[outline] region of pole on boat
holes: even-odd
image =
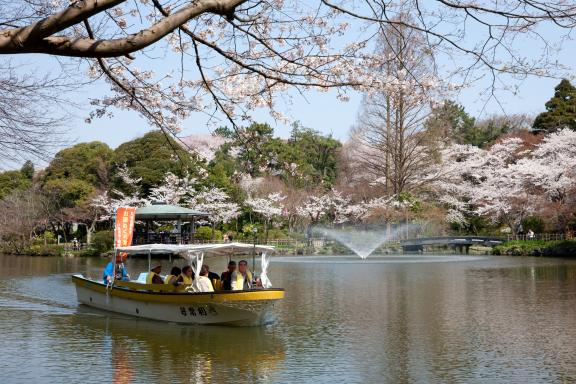
[[[108,305],[109,301],[109,293],[111,289],[113,286],[117,271],[116,270],[117,245],[117,232],[116,228],[117,214],[117,207],[114,211],[114,226],[113,224],[114,232],[114,251],[112,255],[113,272],[112,277],[110,282],[106,281],[106,305]]]
[[[257,228],[254,226],[252,230],[253,234],[253,242],[252,261],[252,272],[255,273],[255,260],[256,244]]]
[[[151,268],[151,249],[149,249],[148,254],[148,273],[150,272]]]

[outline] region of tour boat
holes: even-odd
[[[178,245],[155,244],[119,247],[115,249],[117,253],[122,252],[129,254],[148,254],[149,266],[152,254],[171,254],[184,255],[189,258],[196,277],[202,266],[204,256],[236,256],[261,254],[261,270],[259,277],[263,286],[248,290],[236,291],[215,290],[214,292],[194,292],[196,278],[192,286],[176,287],[166,284],[146,284],[146,273],[141,273],[137,281],[114,281],[108,285],[101,280],[90,279],[78,274],[71,277],[76,287],[78,301],[83,304],[104,310],[144,318],[169,322],[195,324],[239,325],[244,326],[261,325],[271,321],[273,304],[284,297],[284,289],[273,288],[267,274],[270,254],[274,251],[274,247],[239,243],[224,243],[226,244]]]

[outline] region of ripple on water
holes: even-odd
[[[5,336],[3,342],[2,383],[184,382],[347,383],[442,383],[551,383],[576,382],[576,327],[572,327],[576,314],[576,262],[550,259],[509,258],[445,255],[376,255],[365,261],[348,256],[274,257],[269,276],[276,287],[286,288],[286,298],[275,306],[276,323],[265,327],[242,328],[190,326],[142,320],[77,306],[74,288],[67,273],[78,271],[77,267],[64,265],[62,259],[33,259],[37,263],[52,264],[46,273],[21,277],[14,271],[7,280],[0,278],[0,325]],[[90,269],[96,277],[105,263],[91,258]],[[130,271],[143,270],[148,262],[131,260]]]
[[[70,279],[69,274],[61,275],[37,276],[0,280],[0,289],[2,293],[0,296],[0,308],[56,314],[70,314],[75,312],[77,307],[75,297],[75,293],[71,285],[66,286],[63,280]]]

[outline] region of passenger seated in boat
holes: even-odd
[[[164,282],[166,284],[171,284],[175,286],[177,286],[181,283],[178,281],[181,273],[181,269],[178,267],[174,266],[171,270],[170,274],[165,277]]]
[[[116,269],[116,280],[128,281],[130,277],[125,268],[124,263],[127,257],[127,253],[120,253],[115,257]],[[104,284],[111,284],[113,280],[114,276],[114,264],[111,260],[106,266],[103,273],[103,280]]]
[[[164,280],[158,275],[161,273],[161,265],[157,264],[159,265],[154,266],[148,273],[147,275],[146,282],[148,284],[164,284]]]
[[[183,267],[180,275],[178,278],[178,282],[182,284],[189,285],[193,284],[193,272],[192,267],[188,265]]]
[[[205,267],[208,273],[207,277],[209,278],[212,283],[214,290],[220,290],[221,288],[221,284],[220,277],[219,275],[215,273],[210,271],[210,269],[209,265],[205,264],[202,266]]]
[[[241,260],[238,264],[238,270],[232,274],[231,285],[232,290],[236,291],[241,290],[248,290],[252,288],[252,280],[253,276],[251,272],[247,268],[247,260]]]
[[[235,271],[237,266],[235,261],[231,260],[228,264],[228,270],[222,273],[221,277],[222,289],[225,290],[232,290],[231,283],[232,275]]]
[[[210,280],[220,280],[220,276],[217,275],[219,274],[210,271],[210,269],[209,265],[205,264],[204,263],[204,267],[206,267],[208,274],[209,275],[207,275]]]
[[[196,284],[198,289],[198,292],[214,292],[214,289],[212,283],[208,277],[208,270],[206,266],[202,266],[199,276],[198,275]]]

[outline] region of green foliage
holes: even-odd
[[[463,132],[461,139],[461,144],[469,144],[482,148],[492,143],[499,137],[510,132],[512,130],[509,124],[496,120],[491,119],[484,122],[484,124],[477,124],[467,131]]]
[[[237,166],[241,172],[249,174],[252,176],[262,176],[261,169],[266,168],[269,164],[270,160],[270,142],[275,140],[273,137],[273,128],[267,124],[252,123],[250,126],[241,129],[237,133],[229,130],[220,129],[220,133],[225,137],[233,137],[233,142],[225,146],[224,150],[227,152],[233,147],[239,149],[236,158]]]
[[[55,244],[35,244],[37,245],[32,245],[22,251],[22,254],[33,256],[60,256],[64,254],[64,250],[63,246]]]
[[[165,177],[168,171],[178,176],[182,176],[186,173],[192,174],[196,174],[195,160],[191,157],[189,153],[183,149],[171,139],[166,137],[161,131],[152,131],[141,137],[120,145],[114,152],[114,162],[116,167],[125,163],[132,177],[141,178],[142,191],[146,193],[153,187],[161,184]],[[120,179],[116,178],[113,181],[116,188],[125,190],[125,187]]]
[[[46,193],[52,196],[57,200],[60,207],[73,207],[86,201],[89,196],[94,192],[95,188],[87,181],[79,179],[52,179],[45,182],[43,189]]]
[[[295,155],[294,158],[295,162],[308,180],[309,185],[323,183],[328,187],[332,186],[336,179],[337,175],[337,158],[338,150],[342,147],[341,143],[330,135],[325,136],[310,128],[304,128],[298,125],[294,125],[289,143]]]
[[[414,196],[409,192],[402,192],[397,196],[396,200],[401,203],[407,203],[408,205],[409,211],[415,214],[418,214],[422,212],[423,208],[422,202]]]
[[[522,227],[523,225],[524,232],[526,232],[531,229],[533,232],[537,233],[541,233],[545,232],[545,223],[543,219],[539,217],[535,216],[531,216],[526,218],[522,221]]]
[[[534,121],[533,126],[533,130],[548,132],[553,132],[565,128],[576,130],[576,89],[568,80],[564,79],[555,87],[555,94],[545,105],[546,111],[538,115]]]
[[[572,257],[576,252],[576,241],[572,240],[562,241],[551,241],[535,240],[525,241],[520,240],[516,241],[510,241],[494,247],[492,253],[496,255],[529,256]]]
[[[459,144],[466,144],[467,137],[474,128],[475,123],[475,119],[468,114],[464,109],[464,107],[451,100],[445,100],[441,105],[434,108],[431,113],[430,117],[426,120],[425,125],[427,131],[434,136],[438,138],[447,138]]]
[[[15,191],[22,191],[27,189],[32,186],[32,181],[19,171],[6,171],[4,172],[0,172],[0,199],[4,198],[11,193]]]
[[[104,253],[109,251],[113,249],[114,243],[114,232],[109,230],[105,231],[98,231],[92,235],[92,248],[99,253]]]
[[[248,242],[252,242],[256,236],[256,239],[262,239],[264,234],[264,229],[263,225],[256,223],[250,223],[252,224],[247,224],[243,225],[241,233],[239,234],[243,240],[244,241]]]
[[[20,173],[25,177],[31,181],[34,175],[34,166],[32,162],[33,161],[27,160],[23,165],[20,170]]]
[[[212,238],[212,227],[203,226],[196,228],[194,236],[194,238],[208,241],[213,239]],[[217,240],[222,240],[223,236],[222,232],[219,230],[215,230],[214,233],[214,239]]]
[[[273,128],[266,124],[253,123],[249,126],[241,129],[238,133],[224,128],[218,128],[218,134],[233,140],[222,146],[221,150],[217,152],[214,160],[211,165],[212,178],[216,181],[217,186],[230,190],[234,183],[226,182],[236,172],[246,173],[252,176],[259,176],[272,175],[281,177],[288,184],[298,187],[312,187],[320,184],[328,188],[334,183],[337,175],[337,155],[342,143],[330,136],[325,136],[314,130],[295,124],[289,139],[285,140],[273,136]],[[237,152],[235,157],[231,156],[232,148]]]
[[[524,120],[522,115],[504,116],[494,115],[482,120],[477,120],[469,115],[464,109],[464,107],[450,100],[446,100],[443,104],[433,109],[431,114],[425,123],[427,133],[435,137],[441,141],[448,140],[455,143],[473,145],[479,147],[484,147],[494,142],[498,137],[524,128],[523,124]]]
[[[491,235],[498,234],[497,228],[486,218],[482,216],[474,214],[466,214],[465,217],[467,224],[463,226],[455,223],[451,223],[450,226],[451,230],[459,232],[463,230],[466,232],[471,233],[477,235]]]
[[[269,229],[268,234],[268,239],[273,240],[287,239],[290,237],[287,235],[287,231],[283,229],[273,228],[274,229]]]
[[[53,232],[49,231],[45,231],[42,235],[36,236],[32,239],[32,243],[33,245],[37,245],[52,244],[57,242],[56,236]]]
[[[57,153],[47,168],[45,174],[45,181],[72,179],[83,181],[96,188],[106,187],[108,184],[108,174],[110,162],[112,158],[113,152],[106,144],[98,141],[81,143],[68,148],[64,149]]]

